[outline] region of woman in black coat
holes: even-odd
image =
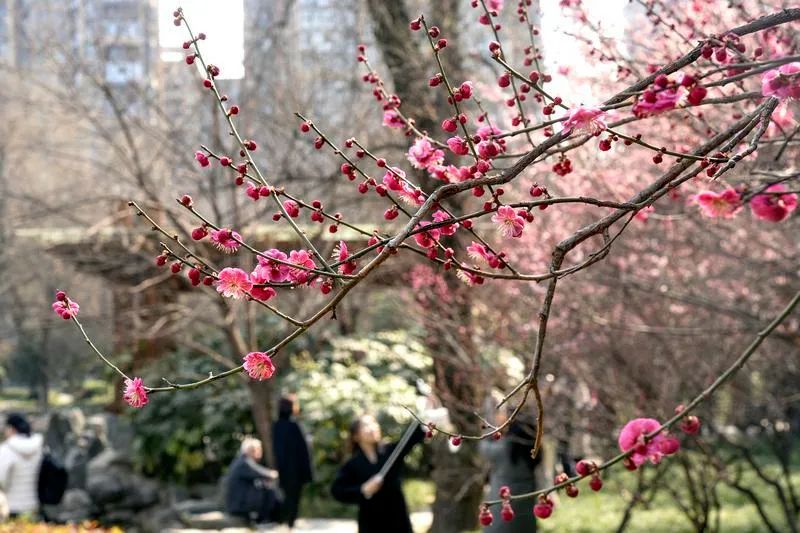
[[[292,528],[299,512],[299,506],[302,487],[313,480],[311,456],[308,444],[304,433],[300,425],[294,420],[294,416],[299,413],[299,405],[294,395],[288,395],[280,399],[279,406],[279,418],[273,426],[273,450],[281,487],[284,494],[281,513],[283,522]]]
[[[401,451],[396,461],[383,478],[378,473],[398,443],[381,444],[381,430],[374,417],[367,415],[359,418],[350,427],[350,440],[353,450],[353,455],[339,470],[332,486],[332,495],[341,502],[359,504],[358,519],[359,533],[412,533],[412,529],[405,500],[401,488],[400,476],[404,458],[414,445],[422,441],[426,435],[420,427],[416,429]]]

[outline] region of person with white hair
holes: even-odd
[[[277,471],[262,466],[259,462],[263,456],[262,441],[249,437],[242,440],[239,454],[229,467],[226,489],[226,508],[228,513],[259,523],[272,521],[278,512],[280,504],[280,497],[274,486],[278,476]]]

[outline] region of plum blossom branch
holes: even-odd
[[[740,370],[763,342],[794,310],[800,303],[800,291],[794,296],[780,313],[768,324],[762,329],[730,367],[679,412],[665,422],[657,429],[647,434],[644,439],[649,440],[672,427],[679,421],[687,416],[699,405],[706,400],[727,381]],[[562,482],[543,489],[509,496],[510,499],[527,499],[542,495],[546,495],[588,477],[591,473],[571,477]],[[622,461],[634,453],[636,449],[632,448],[596,466],[596,471],[602,471]],[[500,499],[483,502],[488,506],[500,504],[505,500]]]
[[[83,336],[84,340],[96,355],[110,368],[118,374],[124,379],[130,379],[127,375],[106,357],[96,346],[88,336],[83,326],[74,314],[71,319],[76,325]]]
[[[213,71],[205,62],[200,50],[199,44],[181,10],[178,10],[179,16],[175,19],[184,23],[189,34],[195,51],[195,60],[199,60],[207,76],[204,85],[212,91],[219,107],[226,120],[232,134],[235,138],[247,163],[256,173],[259,182],[266,187],[270,186],[252,157],[250,151],[251,144],[245,141],[239,133],[232,118],[237,114],[226,108],[222,96],[213,80],[214,76]],[[288,214],[285,208],[278,198],[273,195],[273,199],[279,210],[298,236],[311,251],[317,259],[330,274],[335,274],[334,270],[330,267],[325,259]]]

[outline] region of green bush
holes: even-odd
[[[305,511],[318,515],[350,516],[352,511],[330,500],[329,487],[337,468],[347,456],[347,431],[352,419],[367,411],[377,416],[388,439],[398,439],[411,418],[403,405],[416,409],[419,398],[415,384],[416,380],[429,375],[431,362],[422,345],[402,332],[382,332],[370,336],[337,338],[321,347],[317,353],[303,350],[293,354],[289,351],[282,353],[276,392],[296,391],[302,406],[301,422],[313,443],[316,480],[307,490]],[[140,468],[145,474],[180,484],[216,483],[238,451],[241,435],[254,433],[248,391],[241,380],[234,377],[194,390],[154,395],[147,408],[131,413],[136,432],[134,454]],[[161,375],[195,377],[209,370],[209,361],[179,350],[165,359],[165,363],[153,370]],[[422,451],[420,446],[407,461],[413,474],[424,471]],[[149,383],[158,378],[151,376]]]
[[[216,483],[238,452],[241,435],[255,432],[250,412],[248,392],[239,379],[231,378],[194,390],[154,395],[145,409],[132,412],[131,416],[135,430],[134,457],[144,474],[174,483],[189,485],[201,483]],[[178,361],[177,375],[190,375],[195,372],[201,372],[208,368],[208,361],[179,352],[169,357],[173,362]]]
[[[401,436],[411,418],[404,406],[415,409],[421,397],[416,389],[416,380],[429,375],[431,362],[422,345],[403,332],[381,332],[369,336],[337,338],[320,354],[300,353],[291,358],[292,369],[283,379],[281,384],[286,390],[296,391],[302,407],[302,422],[313,443],[316,479],[307,490],[303,511],[305,516],[354,516],[354,509],[334,502],[329,496],[329,488],[337,469],[350,453],[347,447],[348,429],[352,421],[361,414],[370,413],[378,417],[386,440],[395,440]],[[406,462],[411,474],[424,472],[426,463],[422,447],[416,447]]]

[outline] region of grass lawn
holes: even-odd
[[[604,479],[604,488],[597,493],[591,491],[586,482],[579,485],[581,492],[579,498],[571,499],[560,493],[553,515],[549,519],[538,522],[538,531],[553,532],[597,533],[615,531],[620,523],[629,497],[636,484],[635,474],[616,470]],[[687,533],[695,531],[688,520],[666,491],[661,491],[647,507],[640,505],[635,508],[626,531],[634,533]],[[718,494],[722,507],[719,519],[720,531],[742,533],[767,531],[753,505],[741,493],[719,484]],[[756,493],[765,503],[766,512],[775,527],[780,531],[788,530],[783,514],[772,491],[749,470],[745,470],[741,482]],[[411,512],[430,507],[434,497],[433,483],[426,480],[407,480],[403,485]],[[800,495],[800,469],[792,478],[796,493]],[[518,515],[514,520],[532,520],[532,512],[526,516]],[[769,465],[765,470],[772,475],[776,473],[777,466]],[[499,509],[494,509],[495,520],[499,520]],[[674,479],[670,481],[675,486],[679,479]]]

